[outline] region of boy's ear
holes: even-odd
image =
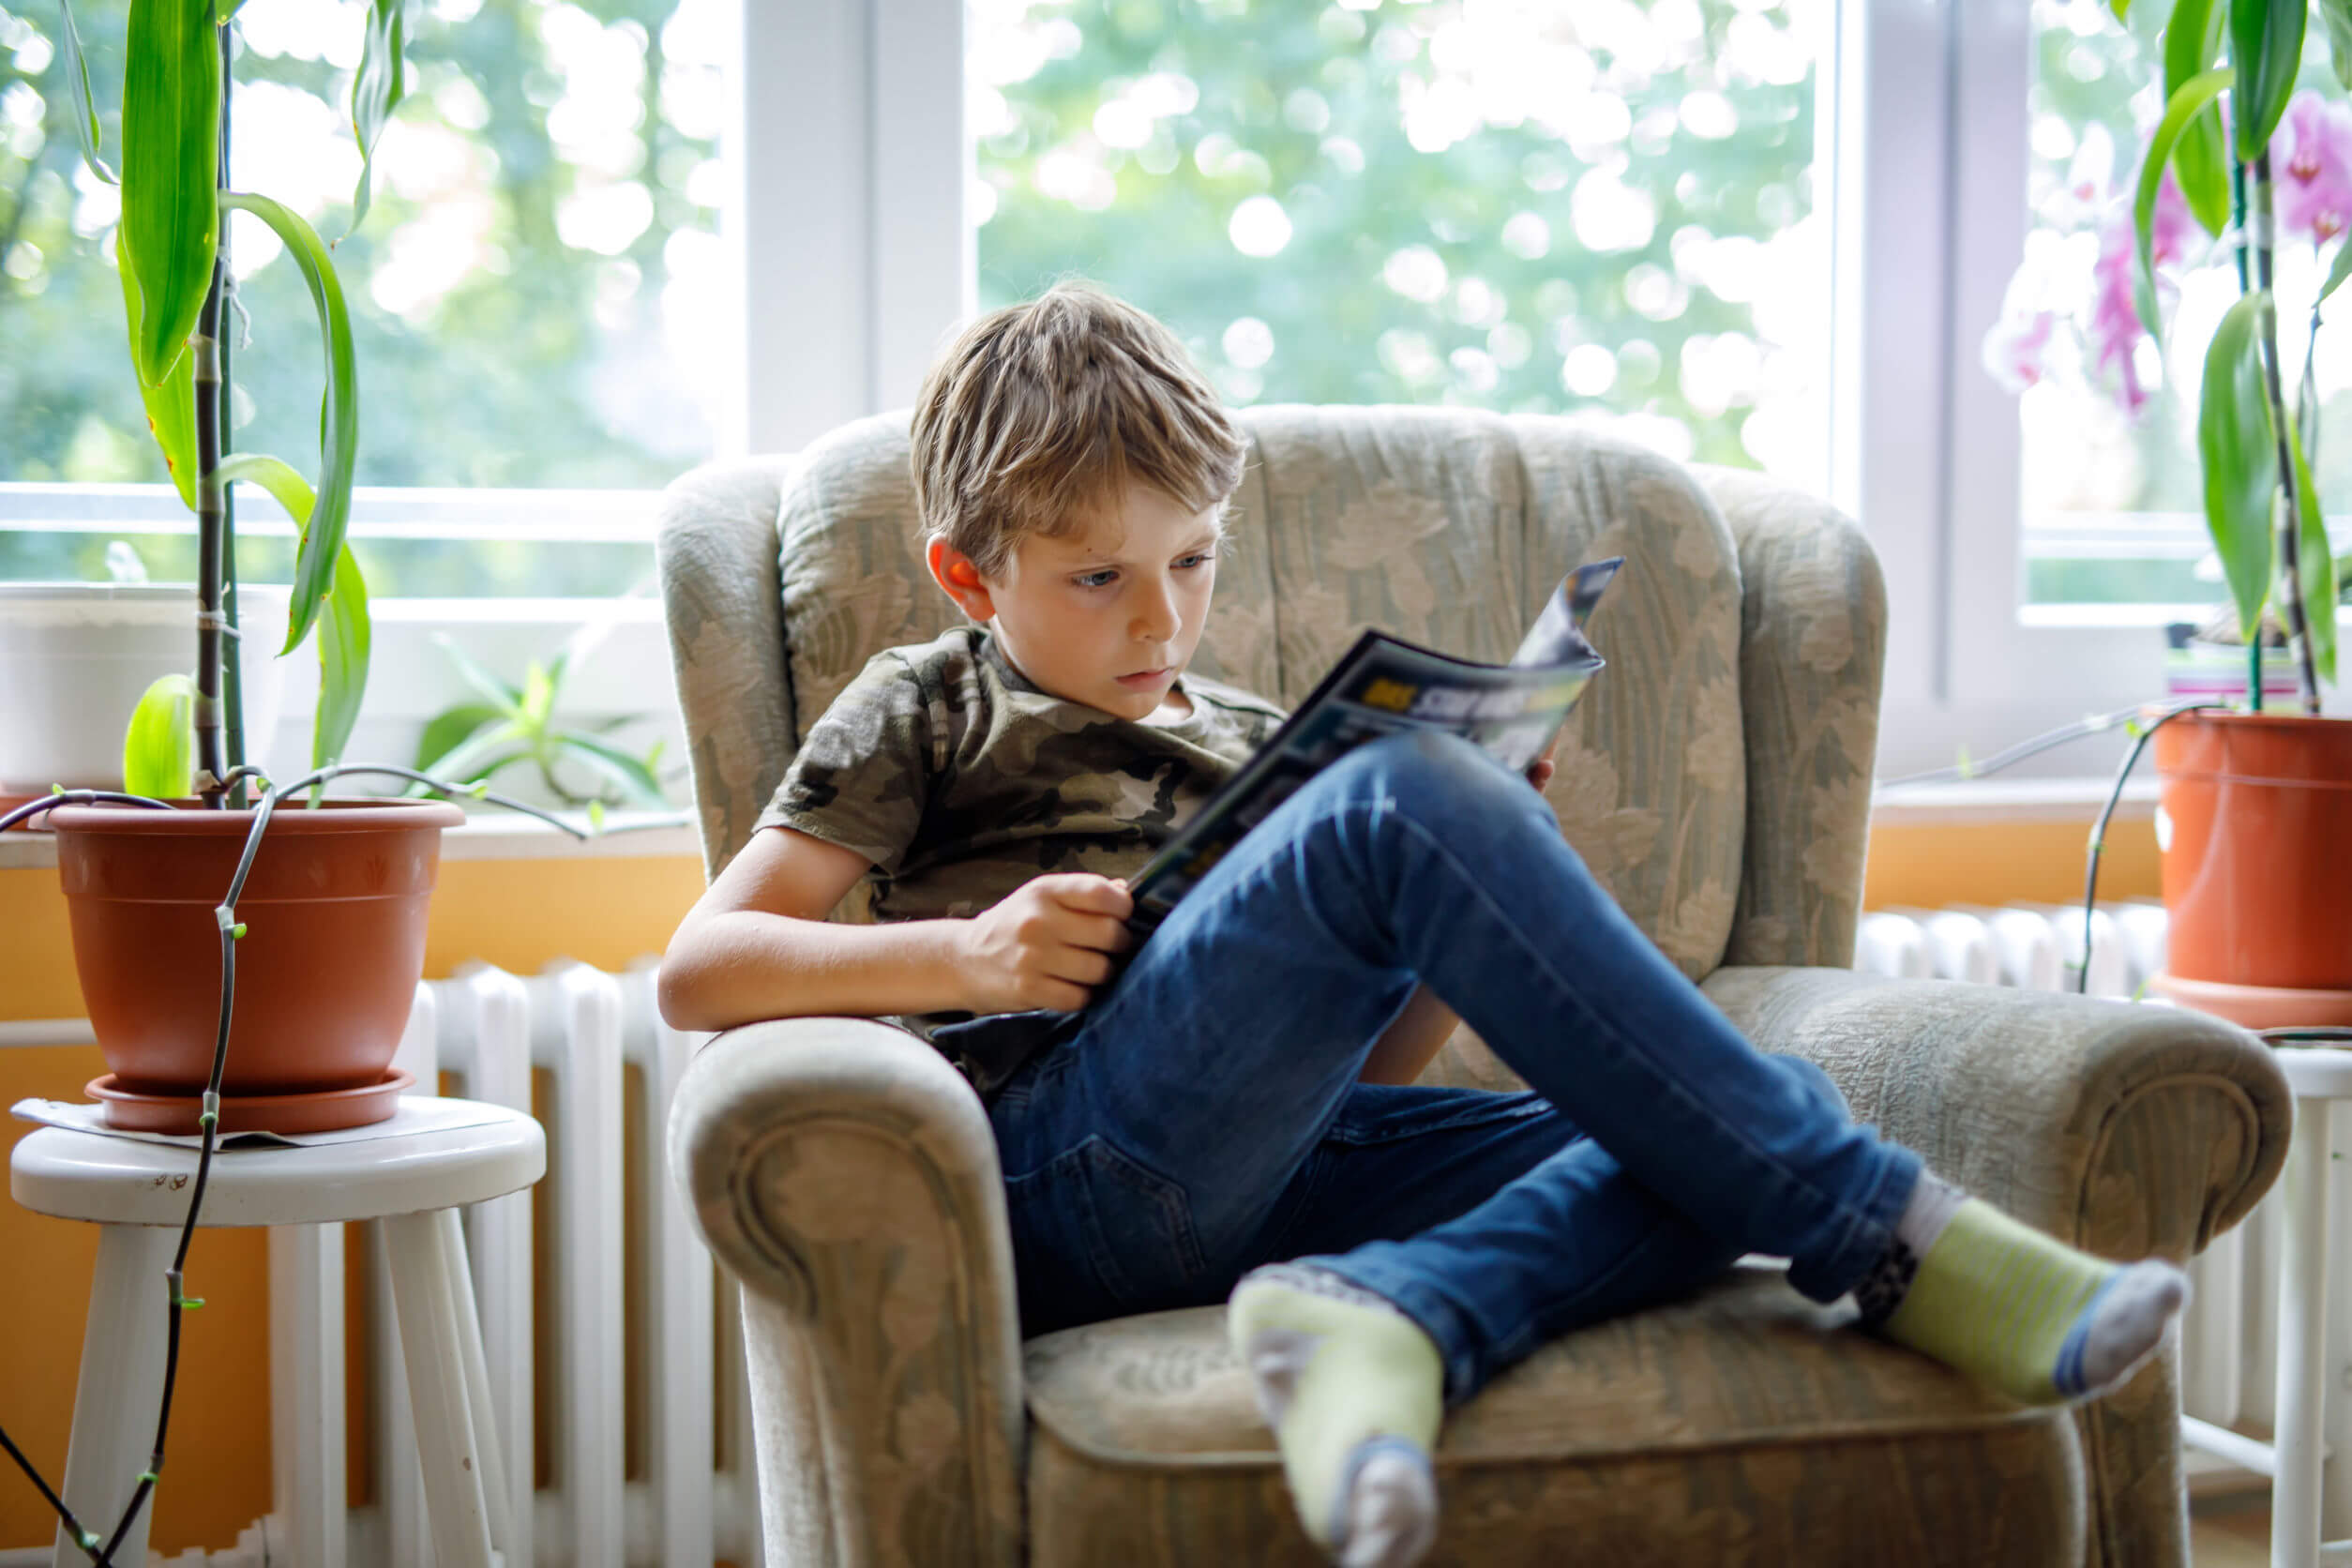
[[[972,621],[986,623],[993,617],[993,600],[972,561],[942,538],[932,538],[926,550],[927,565],[936,583]]]

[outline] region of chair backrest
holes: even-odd
[[[1591,629],[1608,663],[1571,721],[1549,795],[1568,837],[1633,918],[1695,978],[1722,962],[1741,890],[1748,781],[1741,706],[1741,577],[1733,537],[1690,469],[1567,419],[1414,408],[1264,407],[1236,415],[1252,448],[1198,670],[1287,703],[1296,701],[1363,627],[1373,626],[1472,658],[1504,659],[1563,571],[1588,558],[1622,553],[1628,562]],[[794,458],[701,469],[671,488],[663,530],[664,572],[708,859],[714,871],[740,848],[807,725],[878,649],[930,638],[960,617],[922,566],[908,458],[906,415],[858,420]]]

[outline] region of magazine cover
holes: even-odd
[[[1605,662],[1585,636],[1583,627],[1622,564],[1621,556],[1580,565],[1551,595],[1509,665],[1491,665],[1447,656],[1378,631],[1366,631],[1259,751],[1132,880],[1134,930],[1147,932],[1244,836],[1310,777],[1359,745],[1406,728],[1436,729],[1470,739],[1515,772],[1525,772],[1550,746],[1577,699]]]

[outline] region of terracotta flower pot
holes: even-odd
[[[445,802],[349,802],[311,810],[291,803],[274,811],[235,912],[249,929],[236,945],[235,986],[223,1095],[331,1094],[383,1081],[405,1027],[423,966],[428,902],[436,879],[441,831],[464,818]],[[225,897],[251,824],[252,812],[71,807],[52,813],[81,985],[100,1048],[120,1090],[150,1095],[195,1095],[208,1079],[219,1015],[220,955],[216,909]]]
[[[2198,713],[2170,721],[2154,735],[2155,762],[2162,783],[2158,824],[2164,899],[2170,913],[2166,976],[2157,984],[2179,1000],[2255,1026],[2352,1021],[2352,722],[2294,715]]]

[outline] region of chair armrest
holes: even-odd
[[[1726,966],[1705,981],[1704,990],[1760,1048],[1802,1056],[1824,1068],[1847,1096],[1856,1117],[1921,1153],[1937,1172],[2052,1234],[2107,1257],[2188,1259],[2241,1218],[2276,1179],[2285,1156],[2293,1103],[2283,1074],[2258,1038],[2221,1020],[2185,1010],[1950,982],[1880,980],[1840,970]]]
[[[997,1153],[985,1110],[970,1086],[933,1048],[906,1032],[870,1019],[818,1018],[749,1025],[716,1037],[683,1075],[670,1118],[671,1168],[712,1252],[741,1283],[768,1560],[821,1565],[903,1562],[1014,1565],[1022,1559],[1020,1473],[1024,1416],[1014,1274]]]
[[[1761,1048],[1802,1056],[1819,1064],[1846,1093],[1856,1116],[1922,1154],[1932,1169],[2036,1227],[2097,1254],[2121,1259],[2158,1254],[2183,1261],[2244,1216],[2277,1177],[2285,1157],[2293,1104],[2283,1074],[2256,1037],[2210,1017],[2175,1009],[1948,982],[1879,980],[1839,970],[1726,966],[1703,983],[1707,992]],[[2089,1484],[2086,1562],[2179,1568],[2188,1562],[2176,1346],[2116,1392],[2073,1412]]]

